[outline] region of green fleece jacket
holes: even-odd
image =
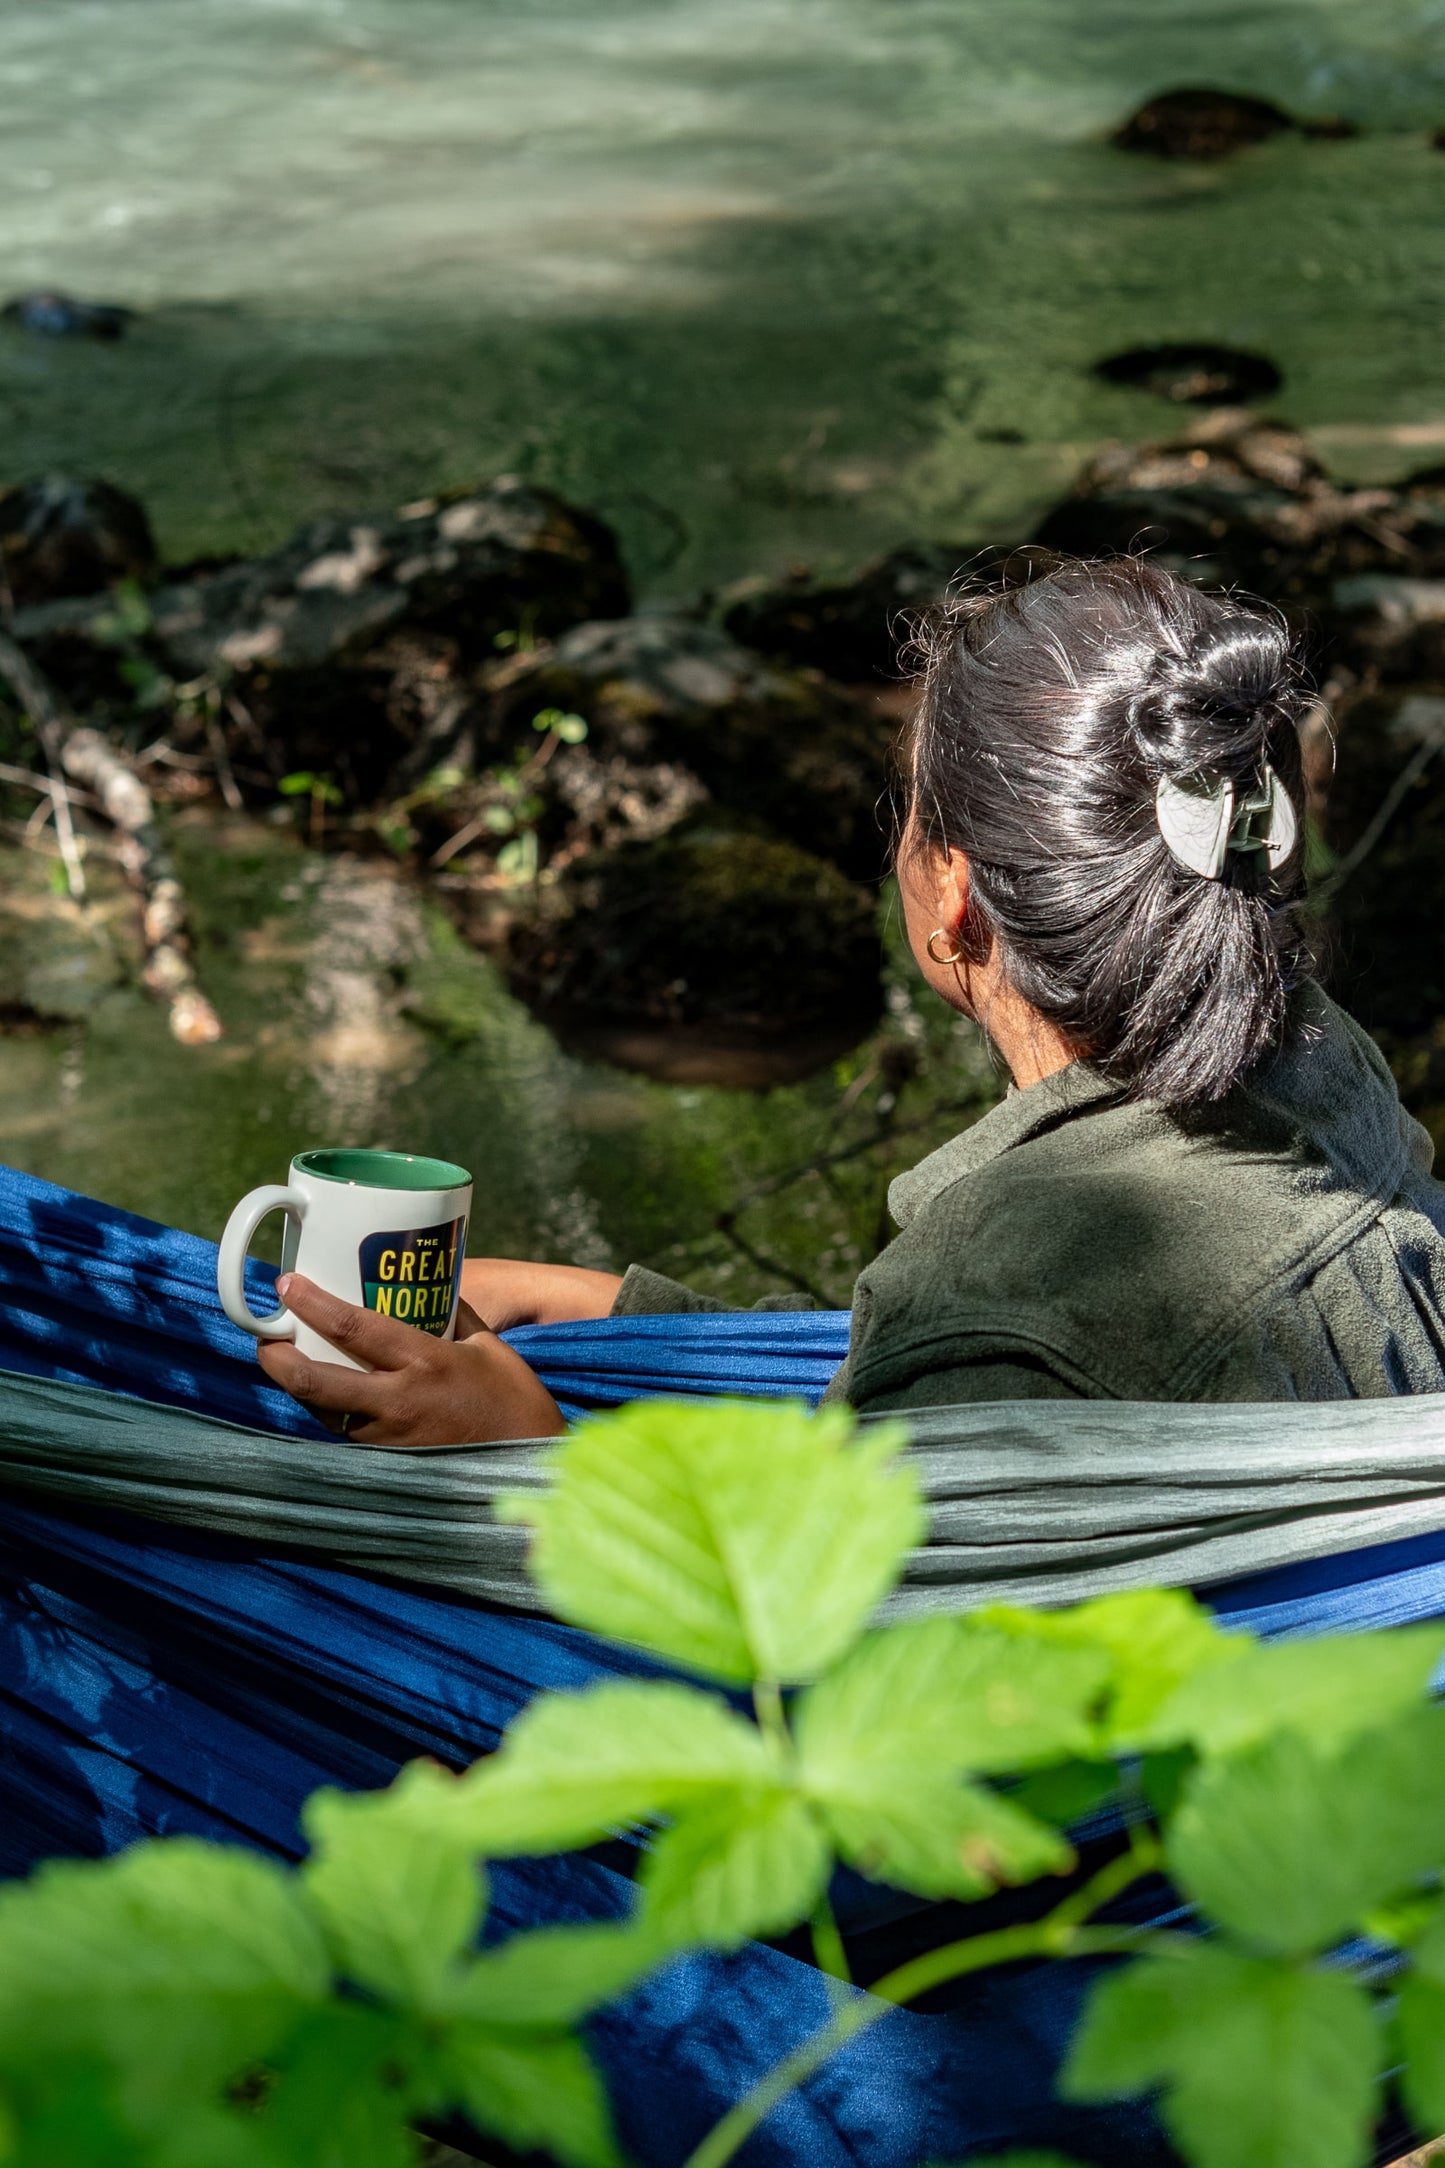
[[[1183,1115],[1127,1098],[1084,1063],[1018,1092],[891,1184],[888,1203],[901,1233],[857,1279],[849,1352],[828,1393],[868,1411],[1012,1398],[1077,1397],[1172,1401],[1335,1399],[1445,1390],[1445,1188],[1431,1177],[1432,1141],[1401,1107],[1389,1069],[1368,1035],[1314,987],[1297,999],[1287,1044],[1218,1105]],[[614,1313],[725,1307],[635,1266],[624,1279]]]

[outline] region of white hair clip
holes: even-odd
[[[1237,799],[1232,781],[1221,773],[1198,775],[1180,780],[1161,778],[1156,791],[1156,820],[1171,854],[1185,868],[1209,880],[1221,879],[1230,852],[1265,850],[1271,872],[1283,865],[1294,850],[1298,835],[1298,822],[1293,803],[1272,766],[1262,767],[1256,790]]]

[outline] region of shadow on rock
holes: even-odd
[[[671,1079],[763,1085],[802,1076],[856,1044],[877,1023],[882,1001],[875,898],[816,856],[773,838],[708,827],[595,855],[539,896],[534,915],[515,926],[505,959],[511,984],[565,1042]]]

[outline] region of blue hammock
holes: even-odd
[[[51,1854],[101,1855],[149,1835],[187,1833],[298,1857],[300,1804],[320,1784],[377,1787],[419,1752],[460,1767],[488,1750],[535,1692],[656,1669],[644,1658],[565,1627],[111,1513],[72,1517],[12,1497],[0,1522],[0,1873],[17,1874]],[[1051,2082],[1094,1968],[1080,1963],[1020,1968],[963,1984],[945,2010],[890,2013],[774,2112],[746,2150],[753,2168],[902,2168],[1020,2146],[1051,2146],[1114,2168],[1158,2168],[1173,2157],[1146,2107],[1075,2109],[1055,2102]],[[212,1245],[23,1176],[0,1172],[0,1369],[94,1386],[305,1436],[313,1421],[260,1378],[250,1345],[218,1310]],[[643,2168],[674,2168],[723,2111],[828,2016],[828,1990],[811,1965],[783,1950],[755,1944],[733,1958],[702,1954],[675,1962],[592,2026],[625,2146]],[[620,1320],[510,1334],[567,1407],[610,1406],[647,1392],[818,1394],[844,1351],[847,1314],[786,1312]],[[1445,1534],[1264,1574],[1210,1593],[1216,1609],[1263,1633],[1306,1633],[1445,1615]],[[629,1898],[627,1875],[603,1853],[504,1863],[494,1871],[492,1931],[623,1913]],[[930,1912],[844,1876],[835,1895],[867,1977],[939,1933]],[[256,1266],[252,1300],[264,1306],[269,1275]]]

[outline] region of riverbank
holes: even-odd
[[[886,1234],[886,1178],[990,1104],[999,1086],[976,1035],[921,998],[880,881],[887,740],[907,697],[896,666],[898,619],[944,589],[960,560],[945,544],[914,544],[844,581],[757,581],[684,612],[635,612],[616,539],[593,513],[511,482],[304,531],[272,556],[42,600],[26,582],[101,562],[114,500],[58,495],[0,501],[23,648],[150,789],[191,912],[193,959],[226,1034],[217,1046],[177,1046],[140,987],[139,927],[103,816],[80,796],[72,807],[88,894],[69,897],[59,838],[45,823],[44,750],[12,719],[4,791],[9,836],[2,1151],[19,1165],[211,1233],[235,1194],[307,1140],[407,1143],[491,1168],[486,1244],[610,1265],[639,1257],[736,1295],[792,1286],[836,1302]],[[1445,978],[1433,938],[1445,875],[1445,472],[1427,467],[1397,490],[1342,488],[1299,434],[1216,409],[1164,437],[1092,460],[1024,546],[1098,552],[1141,540],[1192,577],[1270,596],[1305,634],[1321,696],[1306,737],[1314,808],[1313,900],[1327,975],[1390,1052],[1410,1105],[1445,1135]],[[997,578],[1013,559],[1001,544],[977,571]]]

